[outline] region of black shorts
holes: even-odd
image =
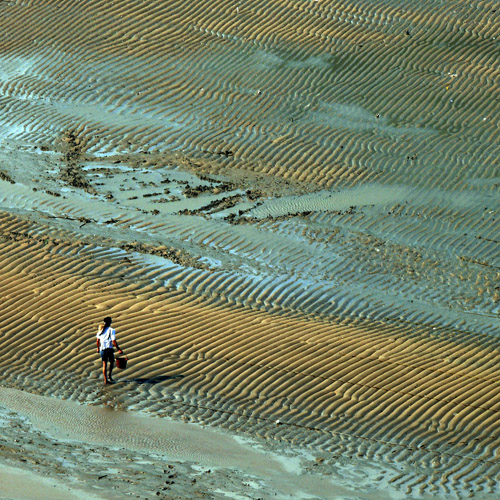
[[[101,359],[105,362],[110,362],[110,363],[114,362],[115,358],[114,356],[114,352],[113,348],[106,348],[108,349],[101,350],[100,353]]]

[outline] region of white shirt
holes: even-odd
[[[116,339],[115,334],[115,330],[110,327],[105,327],[102,332],[101,334],[99,330],[96,336],[99,340],[100,342],[99,347],[100,345],[100,351],[101,351],[108,348],[112,348],[113,346],[112,341]]]

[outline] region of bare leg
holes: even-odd
[[[108,380],[110,381],[114,380],[112,378],[112,373],[114,366],[114,361],[110,361],[109,365]]]
[[[103,361],[103,368],[102,368],[104,379],[104,384],[107,384],[107,362],[105,361]]]

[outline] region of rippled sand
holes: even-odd
[[[437,2],[231,1],[213,2],[20,0],[0,3],[0,293],[3,308],[0,317],[2,385],[50,397],[189,420],[228,430],[269,443],[294,444],[322,457],[319,477],[333,475],[342,462],[360,460],[383,467],[373,487],[414,498],[495,498],[500,495],[498,458],[500,265],[499,62],[500,11],[495,2]],[[94,346],[95,326],[109,314],[131,362],[113,387],[103,388]],[[366,489],[352,478],[352,488],[361,496]]]

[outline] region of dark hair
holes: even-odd
[[[110,317],[105,317],[103,321],[104,322],[106,327],[109,327],[110,326],[112,322],[112,318]]]

